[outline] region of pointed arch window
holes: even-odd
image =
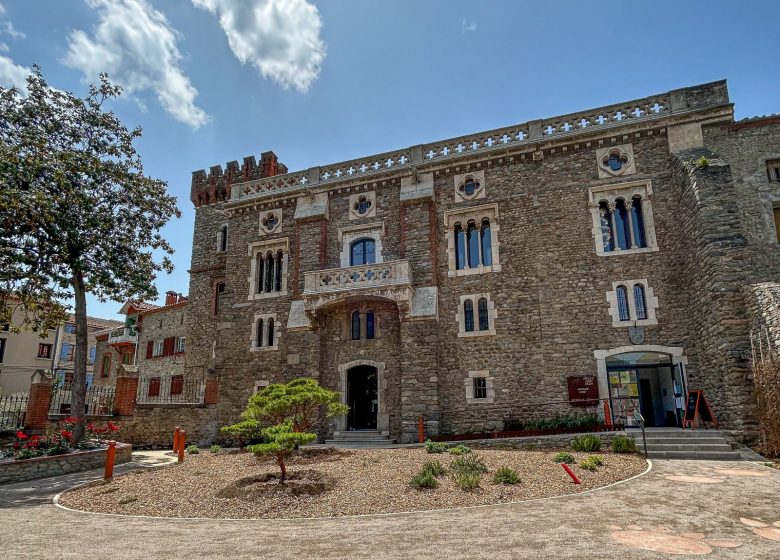
[[[274,334],[275,336],[274,327],[274,321],[273,317],[268,319],[267,346],[271,347],[274,346]]]
[[[631,248],[631,237],[628,213],[625,201],[621,199],[616,201],[614,210],[615,234],[617,245],[622,251]]]
[[[224,252],[227,250],[228,242],[228,226],[229,225],[225,224],[221,226],[217,236],[217,252]]]
[[[612,213],[606,200],[599,203],[599,208],[601,240],[604,251],[613,251],[615,248],[614,239],[611,221],[612,217]]]
[[[260,347],[263,345],[264,333],[263,329],[264,323],[263,319],[261,318],[256,321],[255,345],[256,347]]]
[[[360,340],[361,334],[361,326],[360,313],[357,309],[351,313],[351,340]]]
[[[478,304],[478,308],[479,330],[484,331],[489,330],[489,323],[488,304],[487,299],[483,297],[479,299]]]
[[[258,254],[256,258],[256,267],[255,290],[254,294],[259,294],[263,292],[264,283],[263,280],[264,279],[265,263],[264,258],[262,254]]]
[[[461,224],[459,223],[455,225],[454,236],[455,234],[456,269],[461,270],[465,268],[466,260],[465,233]]]
[[[605,185],[589,188],[589,196],[593,227],[592,231],[596,247],[596,253],[601,256],[626,254],[659,250],[656,240],[652,208],[652,186],[649,181],[635,181],[619,185]]]
[[[467,227],[467,234],[468,262],[469,268],[476,268],[480,266],[480,245],[479,232],[475,222],[473,220],[468,222]]]
[[[466,332],[474,332],[474,320],[473,305],[472,300],[468,299],[464,301],[464,328]]]
[[[366,339],[375,339],[375,320],[374,311],[370,310],[366,312]]]
[[[628,297],[627,290],[625,286],[618,286],[616,289],[616,294],[618,310],[618,316],[620,321],[627,321],[630,319],[629,312],[628,301]]]
[[[640,284],[635,284],[633,289],[634,295],[634,299],[636,315],[636,320],[643,320],[647,319],[647,307],[646,302],[645,291],[644,287]]]
[[[490,220],[486,218],[482,220],[480,233],[481,239],[481,248],[482,264],[485,266],[492,266],[492,245]]]
[[[633,234],[634,244],[636,247],[643,248],[647,247],[643,214],[642,213],[642,202],[640,197],[633,197],[631,204],[631,219]]]

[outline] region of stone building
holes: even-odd
[[[570,399],[570,387],[593,385],[599,398],[611,400],[610,415],[630,421],[629,409],[639,408],[650,425],[679,425],[683,397],[688,389],[703,389],[722,427],[748,439],[755,431],[748,330],[757,322],[767,322],[766,297],[758,299],[751,287],[775,282],[780,266],[777,229],[780,201],[780,117],[767,117],[735,122],[725,82],[713,82],[636,100],[289,173],[272,152],[192,174],[191,199],[196,209],[187,323],[186,376],[215,375],[220,390],[209,429],[235,421],[252,392],[268,383],[309,374],[342,394],[351,414],[335,420],[323,436],[354,430],[376,430],[401,441],[416,440],[418,417],[423,416],[427,435],[493,430],[535,416],[580,410]]]

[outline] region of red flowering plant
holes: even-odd
[[[103,426],[96,424],[92,422],[88,422],[85,429],[85,436],[83,440],[77,444],[80,449],[89,449],[105,445],[109,439],[113,439],[113,434],[119,431],[122,427],[109,421]]]

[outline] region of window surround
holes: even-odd
[[[276,313],[266,314],[255,314],[252,324],[252,332],[250,338],[250,349],[252,352],[271,351],[279,349],[279,343],[281,336],[281,323],[278,321]],[[267,345],[269,319],[272,319],[274,324],[273,341],[273,345]],[[260,319],[263,319],[262,337],[262,341],[257,340],[257,324]],[[258,345],[260,341],[263,345]]]
[[[489,370],[477,370],[475,371],[468,371],[464,383],[466,391],[466,400],[467,404],[493,404],[495,400],[494,378],[490,376]],[[474,379],[479,378],[485,379],[486,391],[486,398],[475,398],[475,384]]]
[[[647,279],[637,279],[633,280],[616,281],[612,283],[612,291],[606,293],[606,297],[609,307],[609,313],[612,319],[612,327],[618,327],[645,326],[657,325],[656,310],[658,306],[658,300],[654,293],[653,288],[649,286]],[[634,294],[634,286],[638,284],[642,286],[644,290],[646,313],[647,319],[637,319],[637,312]],[[619,311],[617,297],[617,289],[620,285],[627,289],[627,299],[629,320],[621,321]]]
[[[490,336],[496,334],[495,325],[495,321],[497,314],[494,303],[490,300],[490,295],[485,292],[480,294],[473,294],[460,296],[456,317],[458,328],[458,338],[465,337]],[[479,330],[479,300],[483,298],[487,300],[488,322],[489,328],[486,330]],[[473,312],[473,319],[474,331],[466,331],[465,322],[464,301],[471,300]]]
[[[373,191],[356,193],[349,196],[349,220],[355,220],[368,218],[376,216],[376,193]],[[365,202],[369,205],[365,213],[360,214],[359,209],[361,199],[365,199]]]
[[[259,221],[259,234],[262,236],[271,234],[280,233],[282,228],[282,209],[271,209],[261,214]],[[277,221],[275,225],[269,225],[269,220],[276,218]]]
[[[385,227],[383,222],[374,222],[370,223],[343,227],[338,229],[338,240],[342,247],[339,257],[340,259],[340,267],[345,268],[350,267],[350,251],[352,242],[361,239],[372,239],[375,243],[375,264],[379,264],[384,262],[383,253],[383,238],[385,234]]]
[[[632,144],[618,145],[600,148],[596,150],[596,156],[598,172],[598,177],[601,179],[636,174],[636,170]],[[606,163],[611,155],[617,155],[623,164],[619,170],[614,170]]]
[[[288,292],[289,260],[289,238],[281,238],[250,243],[248,247],[249,266],[250,274],[248,278],[249,288],[248,299],[249,301],[261,299],[286,296]],[[280,249],[282,252],[282,264],[280,290],[267,292],[256,293],[256,286],[258,269],[258,255],[265,255],[270,252],[276,255]]]
[[[592,218],[592,234],[594,239],[597,255],[605,257],[658,251],[652,207],[653,190],[651,180],[641,180],[625,183],[601,185],[589,188],[589,206]],[[642,247],[605,251],[602,234],[600,202],[605,202],[609,205],[614,205],[618,199],[631,200],[636,197],[640,197],[646,247]]]
[[[253,390],[253,394],[256,393],[270,385],[270,382],[267,380],[258,380],[254,382]]]
[[[484,170],[481,170],[454,175],[454,184],[455,202],[464,202],[484,198],[486,197],[485,179]],[[464,187],[470,178],[478,186],[471,195],[465,194]]]
[[[501,271],[501,265],[499,259],[499,249],[498,232],[500,228],[498,220],[498,206],[496,202],[488,204],[446,211],[444,213],[445,237],[447,241],[448,269],[448,277],[455,277]],[[482,265],[472,268],[456,269],[456,251],[455,228],[457,223],[466,224],[472,220],[481,225],[483,219],[488,219],[490,223],[491,259],[491,265]]]

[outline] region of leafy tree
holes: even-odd
[[[85,99],[48,87],[37,65],[27,80],[28,94],[25,98],[16,88],[0,88],[0,276],[0,321],[11,323],[15,306],[25,310],[21,324],[13,325],[15,329],[30,328],[45,331],[61,323],[64,308],[56,302],[71,299],[75,307],[76,343],[74,362],[72,411],[77,420],[74,430],[77,440],[83,435],[87,356],[86,293],[92,293],[102,301],[157,297],[154,283],[156,272],[173,269],[169,256],[174,251],[158,232],[172,216],[179,216],[175,198],[166,193],[166,182],[145,176],[133,142],[142,135],[140,127],[129,131],[114,113],[106,109],[106,102],[121,95],[121,90],[102,73],[98,84],[91,86]]]
[[[308,377],[301,377],[284,384],[271,384],[250,397],[247,408],[241,413],[242,421],[225,427],[221,430],[244,440],[251,439],[263,439],[264,443],[250,445],[247,449],[259,456],[266,455],[274,455],[280,467],[281,473],[280,483],[284,483],[286,476],[285,460],[298,446],[316,440],[316,434],[312,432],[324,419],[346,414],[350,408],[340,402],[340,393],[323,388],[315,379]]]

